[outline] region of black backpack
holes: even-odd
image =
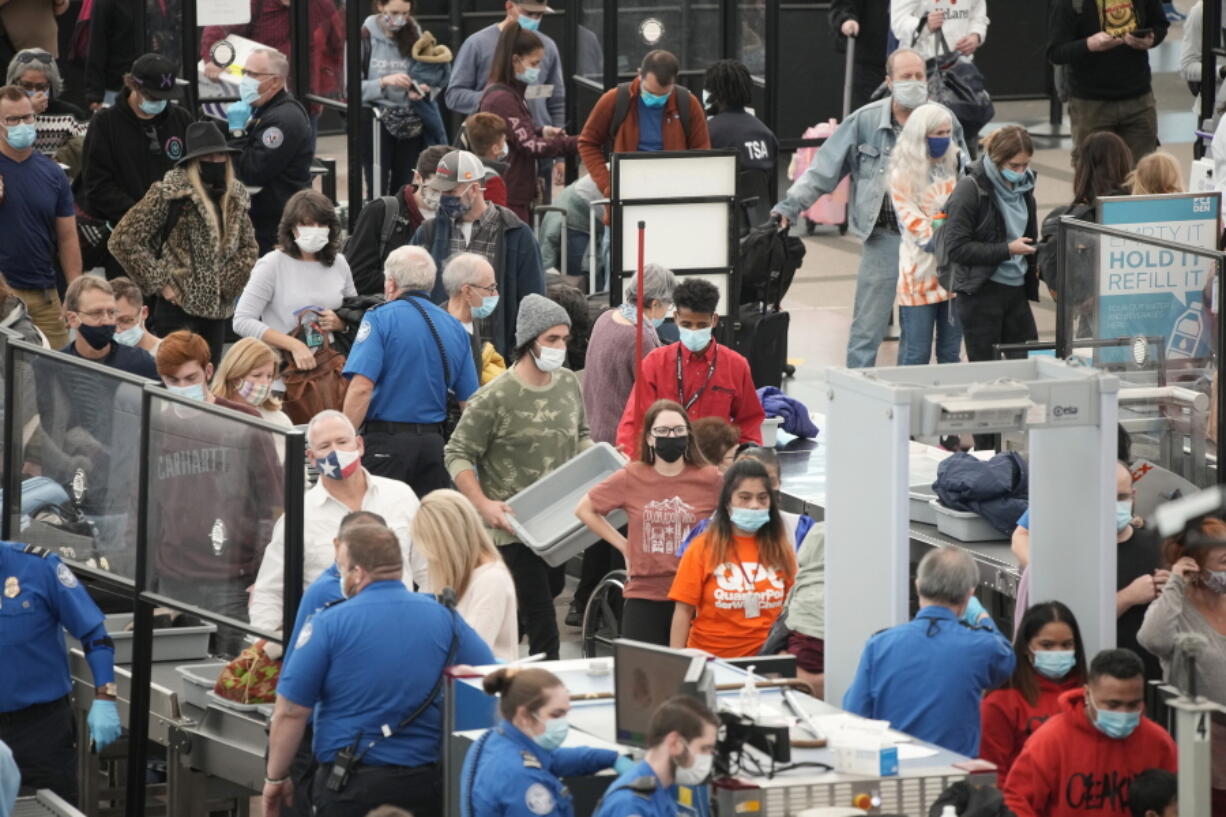
[[[740,281],[740,303],[763,303],[776,308],[786,293],[806,253],[806,249],[801,239],[788,235],[787,230],[780,231],[773,220],[752,229],[741,242],[736,266]]]
[[[1058,248],[1057,236],[1060,219],[1065,215],[1084,220],[1092,220],[1093,206],[1085,204],[1075,204],[1055,208],[1044,217],[1040,227],[1040,239],[1036,247],[1035,259],[1040,278],[1049,288],[1058,294],[1061,288],[1058,278]]]

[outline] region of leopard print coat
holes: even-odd
[[[222,201],[224,230],[219,229],[216,211],[207,200],[203,187],[182,168],[174,168],[152,186],[143,198],[121,220],[110,237],[109,250],[146,295],[160,295],[166,285],[176,293],[176,304],[191,316],[212,319],[228,319],[233,316],[237,298],[243,290],[258,256],[258,247],[249,213],[250,197],[242,183],[231,178],[229,190]],[[175,199],[186,199],[178,220],[167,237],[160,253],[158,248],[169,210],[169,202]]]

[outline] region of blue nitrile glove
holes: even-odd
[[[100,751],[115,741],[121,736],[122,730],[117,708],[114,701],[95,699],[88,714],[88,726],[97,751]]]
[[[252,107],[247,103],[241,100],[230,104],[226,112],[228,127],[231,132],[243,131],[252,114]]]
[[[983,616],[987,614],[986,610],[975,596],[972,595],[964,613],[961,618],[962,621],[971,626],[978,626],[980,623],[979,619]]]
[[[625,755],[619,755],[613,767],[615,771],[619,776],[634,768],[636,764],[631,758]]]

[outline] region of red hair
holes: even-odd
[[[161,340],[156,352],[156,367],[160,376],[174,373],[187,363],[194,361],[199,363],[202,369],[207,369],[211,361],[210,348],[204,338],[187,330],[180,330],[171,333]]]

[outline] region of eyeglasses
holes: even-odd
[[[7,126],[15,126],[21,124],[33,124],[36,120],[34,112],[26,115],[5,117],[3,123]]]
[[[15,59],[17,64],[24,64],[32,62],[38,62],[50,65],[54,60],[53,56],[49,53],[43,50],[37,49],[32,49],[18,54]]]
[[[668,427],[661,426],[652,428],[651,433],[657,437],[684,437],[688,436],[688,431],[687,427],[683,425]]]
[[[91,320],[104,320],[114,322],[117,317],[117,311],[114,309],[98,309],[87,312],[79,312],[78,314]]]
[[[147,147],[149,154],[153,156],[160,156],[162,153],[162,147],[158,139],[156,128],[150,127],[144,130],[145,135],[149,140]]]
[[[50,83],[34,83],[20,82],[18,84],[21,89],[27,92],[36,93],[47,93],[50,89]]]
[[[245,68],[241,72],[242,76],[256,78],[258,79],[278,76],[278,74],[270,72],[258,72],[249,70]]]
[[[486,286],[481,286],[473,284],[469,284],[475,289],[484,292],[490,295],[494,295],[498,293],[498,288],[496,283]]]

